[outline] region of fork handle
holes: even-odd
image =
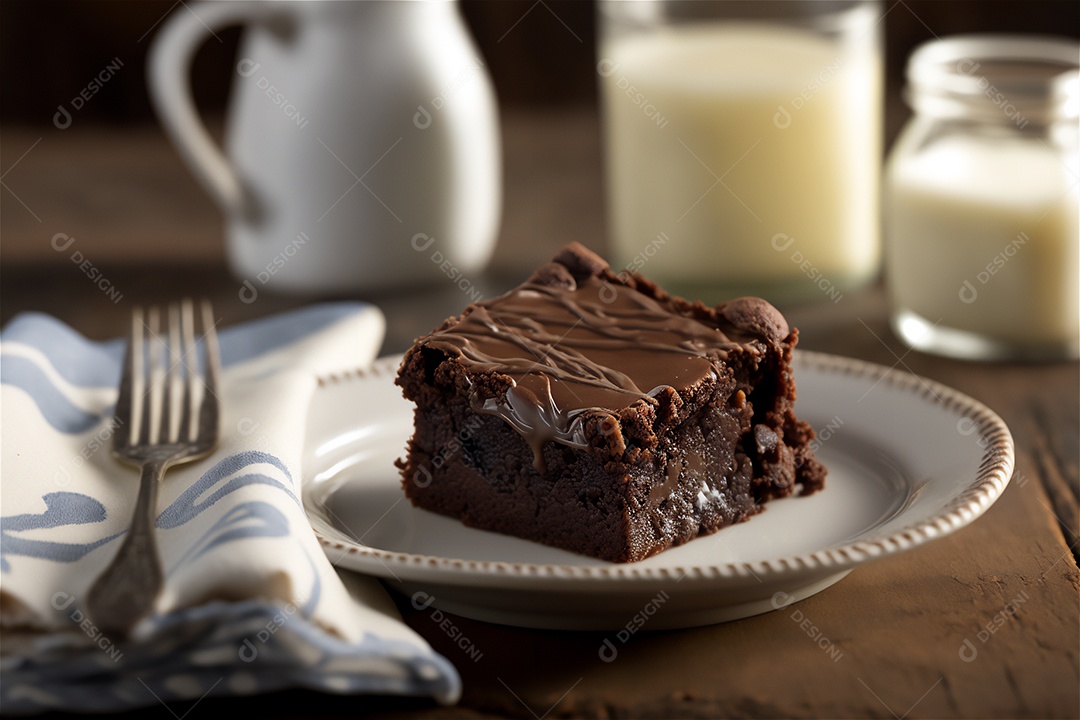
[[[163,585],[163,574],[155,537],[154,526],[159,485],[167,465],[163,462],[150,462],[142,466],[138,496],[130,528],[115,556],[90,589],[87,599],[87,609],[90,617],[104,633],[124,637],[136,623],[150,613]]]

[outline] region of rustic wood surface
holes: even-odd
[[[689,630],[637,633],[610,664],[598,659],[603,633],[537,632],[454,617],[453,622],[483,653],[475,663],[424,613],[397,599],[405,620],[459,668],[465,684],[460,705],[446,709],[422,700],[378,697],[337,698],[297,691],[240,700],[209,700],[144,711],[145,716],[201,718],[215,711],[258,717],[341,717],[362,714],[387,718],[590,717],[856,717],[1075,718],[1080,716],[1080,572],[1077,567],[1080,372],[1076,363],[976,364],[937,358],[907,350],[889,330],[884,292],[877,286],[849,294],[839,303],[781,306],[802,333],[801,347],[861,358],[938,380],[984,402],[1006,420],[1017,443],[1016,475],[999,501],[973,525],[920,548],[859,567],[840,583],[797,605],[801,618],[788,609],[726,624]],[[121,334],[131,306],[191,294],[208,295],[226,324],[277,312],[318,298],[261,296],[255,304],[239,302],[239,284],[222,268],[221,219],[156,130],[74,129],[64,132],[6,128],[0,139],[5,184],[0,202],[0,320],[31,309],[52,313],[93,338]],[[509,288],[567,239],[598,245],[604,231],[596,116],[585,112],[559,115],[518,115],[505,118],[507,199],[500,247],[491,269],[478,283],[486,294]],[[391,322],[384,352],[396,352],[463,304],[453,288],[375,297]],[[124,297],[114,304],[64,254],[52,249],[51,238],[60,231],[76,238],[77,246]],[[841,651],[835,660],[822,652],[798,621],[804,616]]]

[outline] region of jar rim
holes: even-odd
[[[1043,35],[987,34],[955,35],[926,42],[916,48],[908,61],[907,74],[909,82],[922,86],[939,87],[950,92],[981,94],[985,91],[981,84],[984,77],[976,73],[983,62],[1037,62],[1062,65],[1062,71],[1080,66],[1080,42],[1061,36]]]
[[[1011,76],[1001,73],[1001,67],[1040,64],[1060,67],[1059,75],[1080,67],[1080,42],[1063,36],[1003,34],[969,34],[937,39],[922,44],[912,53],[907,66],[909,101],[913,104],[923,99],[937,111],[945,114],[993,111],[1003,102],[1034,117],[1052,115],[1054,101],[1053,76],[1037,77],[1031,73]],[[998,68],[998,74],[980,72],[984,63]]]

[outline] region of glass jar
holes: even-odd
[[[641,272],[678,293],[712,302],[739,294],[758,294],[770,299],[825,298],[837,303],[846,290],[876,277],[880,261],[879,181],[882,155],[882,81],[881,6],[874,0],[819,1],[813,0],[610,0],[600,3],[599,79],[603,109],[612,265]]]
[[[1075,358],[1080,348],[1080,311],[1077,212],[1080,189],[1077,180],[1077,71],[1080,43],[1060,37],[988,36],[957,36],[928,43],[915,50],[907,67],[907,100],[915,114],[899,137],[887,163],[885,181],[886,272],[895,331],[908,345],[923,351],[969,359]]]

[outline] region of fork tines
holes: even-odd
[[[133,310],[127,353],[116,409],[116,425],[128,428],[114,435],[114,449],[119,452],[132,446],[183,443],[218,437],[217,389],[219,352],[216,332],[210,302],[202,300],[197,311],[191,298],[170,304],[166,310],[167,326],[162,330],[162,312],[157,306]]]

